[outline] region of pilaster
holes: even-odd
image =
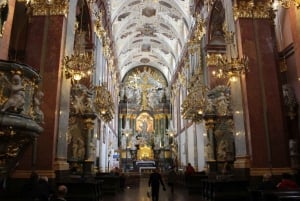
[[[275,45],[275,38],[273,20],[273,15],[271,6],[266,3],[259,2],[254,5],[252,2],[239,1],[239,3],[234,7],[237,31],[239,54],[249,56],[249,67],[250,71],[242,78],[242,88],[243,92],[246,121],[246,129],[249,147],[251,168],[268,168],[266,169],[289,167],[287,139],[283,109],[283,103],[281,91],[280,73],[277,61],[277,53]]]

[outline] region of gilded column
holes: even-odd
[[[248,2],[244,1],[239,1],[234,7],[234,15],[236,22],[239,55],[247,55],[249,59],[249,67],[250,71],[242,79],[242,87],[245,106],[246,128],[248,140],[249,153],[251,160],[251,175],[261,174],[266,171],[270,171],[274,174],[280,174],[285,171],[289,170],[285,167],[289,167],[286,131],[284,127],[284,117],[282,107],[283,103],[282,99],[280,77],[277,61],[277,52],[274,44],[276,44],[274,32],[273,19],[273,12],[270,4],[261,2],[253,3],[253,1]]]

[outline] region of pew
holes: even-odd
[[[291,190],[251,190],[251,201],[289,201],[300,200],[300,189],[295,189]]]
[[[204,200],[213,201],[241,201],[241,200],[245,201],[249,200],[249,193],[248,191],[249,181],[245,179],[203,179],[202,182],[202,197]]]
[[[189,176],[186,177],[186,186],[188,190],[189,194],[194,193],[201,193],[203,183],[201,182],[203,179],[207,179],[208,177],[207,175],[197,174]]]
[[[67,186],[68,190],[68,192],[66,196],[66,200],[71,201],[98,201],[101,197],[101,182],[97,181],[91,181],[77,182],[67,181],[69,182],[60,183]]]
[[[104,194],[115,194],[121,190],[121,180],[120,176],[104,175],[106,176],[96,176],[95,178],[97,181],[101,181],[102,185],[101,186],[101,192]]]

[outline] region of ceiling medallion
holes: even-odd
[[[146,16],[147,17],[151,17],[156,15],[156,9],[149,7],[147,7],[142,10],[142,15]]]
[[[139,61],[142,63],[149,63],[151,61],[147,58],[143,58]]]

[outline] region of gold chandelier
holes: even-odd
[[[112,97],[110,93],[104,86],[100,85],[101,86],[95,86],[94,89],[95,93],[94,104],[96,110],[101,118],[106,122],[108,122],[112,120],[113,119],[114,109],[114,105]]]
[[[237,78],[241,76],[243,74],[248,71],[248,65],[249,61],[248,57],[244,56],[240,58],[235,58],[233,57],[229,58],[223,55],[218,54],[217,66],[220,68],[216,71],[213,71],[212,74],[217,77],[219,78],[223,78],[227,77],[231,82],[237,81]]]
[[[224,24],[223,29],[225,42],[227,46],[226,50],[227,54],[226,55],[218,54],[214,57],[210,57],[216,61],[214,61],[216,65],[219,69],[217,71],[213,71],[213,76],[215,76],[219,78],[229,78],[229,81],[234,82],[238,80],[237,78],[241,76],[243,74],[248,71],[248,66],[249,60],[247,56],[243,55],[242,57],[234,56],[235,49],[234,38],[234,33],[231,31],[229,31],[227,25]]]
[[[188,119],[193,121],[194,122],[199,122],[203,120],[205,107],[207,103],[207,91],[208,91],[207,87],[203,84],[203,80],[202,79],[203,73],[201,72],[201,68],[197,68],[195,73],[191,78],[188,89],[189,93],[181,106],[182,108],[182,114],[184,119]]]
[[[93,56],[92,52],[89,52],[85,51],[85,45],[84,41],[85,33],[81,31],[77,33],[77,43],[75,44],[75,48],[74,52],[75,53],[70,56],[65,56],[63,60],[63,66],[65,73],[67,79],[71,78],[73,80],[78,81],[82,79],[91,75],[94,69],[94,63]]]

